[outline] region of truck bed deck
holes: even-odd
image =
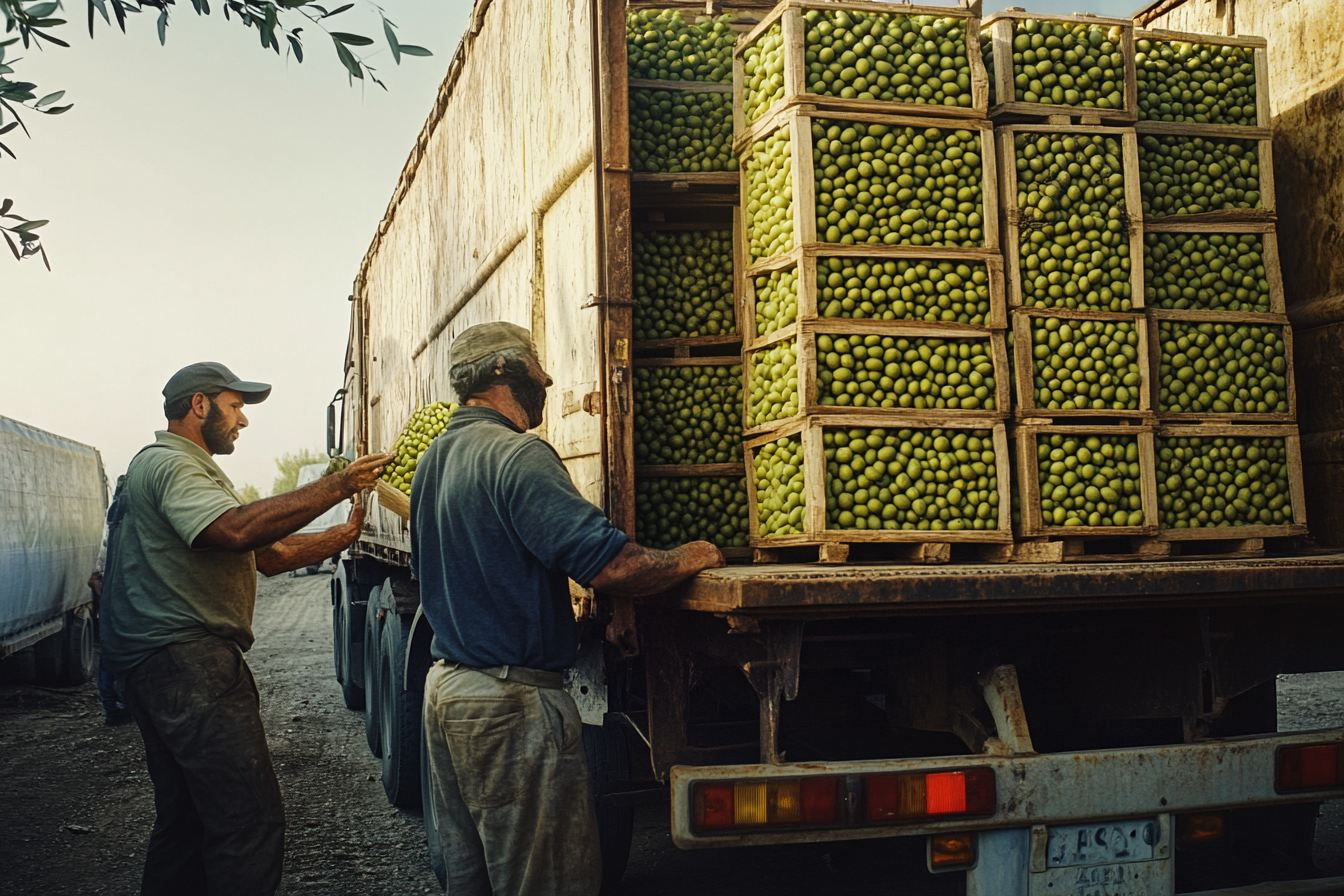
[[[1089,607],[1190,606],[1236,603],[1275,595],[1291,601],[1344,595],[1344,552],[1246,559],[1047,564],[1040,565],[965,563],[932,567],[882,564],[733,566],[701,573],[673,594],[672,606],[680,609],[718,613],[792,617],[851,615],[911,615],[1069,609]]]

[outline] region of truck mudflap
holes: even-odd
[[[725,766],[675,766],[671,771],[671,825],[674,844],[686,849],[1012,830],[1024,831],[1030,852],[1044,854],[1051,828],[1098,822],[1136,822],[1135,830],[1154,860],[1171,857],[1174,816],[1269,805],[1320,801],[1344,797],[1344,728],[1151,747],[1050,754],[978,755],[867,761]],[[980,862],[986,861],[998,837],[981,837]],[[1011,888],[994,896],[1012,896]]]

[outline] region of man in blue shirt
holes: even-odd
[[[670,551],[649,550],[634,543],[579,494],[554,448],[528,431],[541,424],[549,377],[540,367],[527,329],[496,321],[467,329],[451,347],[450,380],[463,405],[418,462],[411,497],[413,569],[421,584],[422,609],[434,629],[433,665],[426,680],[424,710],[433,794],[450,893],[487,896],[597,894],[601,879],[595,806],[587,771],[579,710],[562,688],[563,670],[575,662],[578,640],[567,579],[623,598],[662,592],[703,570],[723,565],[722,554],[709,542],[695,542]]]

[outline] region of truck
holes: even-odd
[[[685,850],[875,838],[923,837],[930,873],[961,875],[970,896],[1157,894],[1283,881],[1254,893],[1339,893],[1344,879],[1319,880],[1310,853],[1319,806],[1344,796],[1344,730],[1278,731],[1277,676],[1344,669],[1344,420],[1338,219],[1341,205],[1336,84],[1344,21],[1330,0],[1160,0],[1119,26],[1270,35],[1268,55],[1287,316],[1299,330],[1294,358],[1303,461],[1294,504],[1305,504],[1311,538],[1294,527],[1186,551],[1145,538],[1114,554],[1112,544],[1017,538],[1014,544],[807,545],[755,537],[747,550],[722,540],[730,564],[635,606],[639,656],[624,656],[596,635],[586,636],[565,686],[580,708],[599,816],[605,888],[618,882],[629,858],[634,807],[667,800],[672,841]],[[668,21],[767,35],[774,5],[745,2],[698,6],[609,0],[480,0],[353,284],[343,387],[329,410],[328,451],[347,456],[388,449],[415,408],[451,397],[447,365],[452,338],[474,323],[503,319],[531,329],[543,365],[553,377],[540,434],[556,448],[580,491],[634,538],[650,542],[659,517],[639,510],[642,481],[689,471],[638,462],[639,372],[648,366],[725,368],[742,358],[742,338],[636,339],[637,245],[643,231],[733,231],[735,317],[751,322],[743,216],[750,199],[735,165],[665,171],[632,152],[632,91],[676,91],[649,50]],[[360,540],[342,556],[332,580],[333,655],[347,707],[364,711],[366,734],[393,805],[423,808],[431,856],[442,879],[432,802],[425,795],[420,699],[432,639],[409,566],[409,532],[394,495],[374,502]],[[600,632],[616,605],[573,584],[571,598],[585,631]],[[780,7],[902,13],[908,6],[791,1]],[[1015,471],[1000,467],[1005,518],[1010,477],[1018,494],[1035,458]],[[724,477],[752,474],[751,455],[714,467]],[[746,483],[754,527],[767,490]],[[637,74],[626,43],[644,35]],[[1273,215],[1253,225],[1272,233]]]
[[[88,583],[98,564],[107,504],[107,484],[99,452],[92,447],[0,415],[0,569],[0,661],[31,647],[37,681],[44,684],[77,685],[88,681],[93,673],[95,653],[95,619],[93,594]]]

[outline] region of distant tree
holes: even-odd
[[[239,495],[245,505],[259,500],[261,497],[260,493],[256,486],[249,484],[245,484],[239,491]]]
[[[303,449],[293,454],[287,453],[275,459],[275,463],[281,475],[274,480],[271,495],[275,496],[289,492],[296,488],[300,468],[307,465],[328,462],[328,458],[320,452],[313,452]]]

